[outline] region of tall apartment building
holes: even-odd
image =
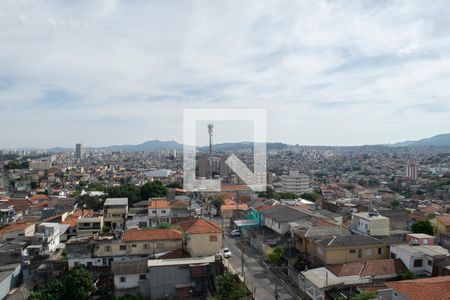
[[[282,175],[281,178],[281,191],[284,192],[290,192],[294,193],[299,194],[310,192],[312,191],[312,189],[310,181],[310,177],[307,175],[298,171],[290,171],[288,175]]]
[[[76,144],[75,151],[75,158],[80,159],[82,154],[82,145],[83,144],[80,143]]]
[[[417,165],[412,162],[408,162],[408,165],[407,163],[405,173],[406,177],[410,178],[414,180],[418,178],[418,165]]]

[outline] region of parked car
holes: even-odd
[[[241,236],[241,231],[238,229],[234,229],[236,230],[232,230],[230,234],[232,236]]]
[[[233,255],[232,254],[229,248],[223,248],[222,254],[223,252],[223,257],[228,258],[229,258]]]

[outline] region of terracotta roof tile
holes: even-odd
[[[388,282],[387,285],[393,289],[399,292],[411,300],[421,300],[425,299],[430,300],[441,300],[450,299],[450,276],[439,276],[441,277],[436,277],[420,279],[391,282]]]
[[[228,205],[222,205],[220,208],[221,211],[232,211],[237,209],[238,210],[248,210],[248,205],[246,204],[237,204],[239,205],[233,204],[235,205],[232,204]]]
[[[132,229],[124,232],[123,237],[123,241],[144,241],[165,240],[181,240],[181,232],[177,230],[173,229]]]
[[[436,219],[442,223],[447,226],[450,225],[450,215],[440,215],[442,216],[437,216]]]
[[[209,221],[205,219],[191,219],[191,220],[184,222],[179,223],[180,227],[186,232],[193,234],[214,233],[221,233],[224,231],[223,230],[219,225],[212,221]]]
[[[159,198],[157,199],[151,199],[150,198],[148,207],[151,209],[163,209],[170,208],[170,205],[168,200]]]

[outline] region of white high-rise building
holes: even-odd
[[[407,166],[406,164],[405,176],[414,180],[416,180],[418,177],[418,165],[417,165],[412,162],[408,162]]]
[[[290,170],[289,175],[282,175],[281,178],[282,192],[290,192],[295,193],[300,195],[300,194],[304,193],[311,192],[312,190],[311,184],[309,176],[303,173],[301,173],[297,171],[291,171]]]

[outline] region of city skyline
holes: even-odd
[[[235,2],[205,4],[193,1],[167,3],[103,1],[72,3],[14,1],[0,3],[0,39],[5,42],[0,49],[0,126],[7,129],[0,132],[0,148],[6,148],[72,146],[78,142],[95,147],[117,144],[136,144],[152,139],[182,141],[182,112],[184,108],[267,108],[268,141],[310,145],[355,145],[392,143],[423,138],[450,131],[450,112],[448,84],[450,76],[448,12],[450,7],[443,2],[434,2],[424,8],[420,1],[394,2],[389,1],[348,3],[342,2],[299,3]],[[216,143],[232,139],[232,135],[224,137]]]

